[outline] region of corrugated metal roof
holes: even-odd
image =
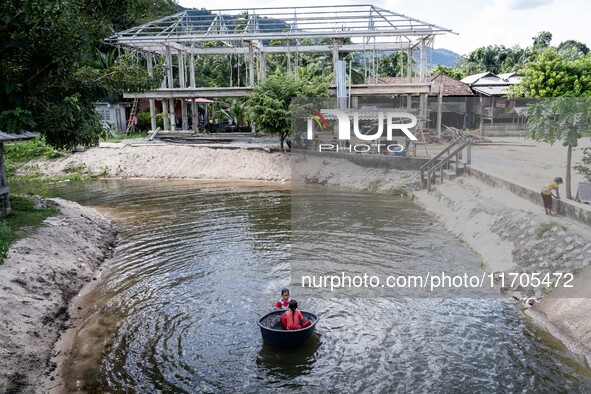
[[[483,72],[485,73],[481,73],[467,76],[461,80],[461,82],[470,85],[482,78],[488,76],[494,76],[494,74],[490,72]]]
[[[517,75],[515,72],[507,73],[496,75],[490,72],[468,76],[461,80],[462,82],[467,84],[472,87],[479,86],[506,86],[519,84],[521,82],[522,76]]]
[[[502,96],[507,95],[511,93],[509,86],[472,86],[472,90],[473,90],[478,93],[480,93],[487,96]]]
[[[40,135],[36,133],[26,132],[25,132],[21,134],[12,134],[1,132],[0,133],[0,143],[7,142],[11,142],[19,140],[27,140],[36,138]]]

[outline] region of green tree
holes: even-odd
[[[114,2],[109,0],[89,1],[81,0],[29,1],[7,0],[0,9],[0,91],[0,130],[18,132],[22,130],[37,131],[44,135],[47,143],[58,148],[67,148],[79,145],[90,145],[96,143],[102,130],[99,118],[94,108],[96,100],[103,97],[105,92],[114,90],[125,91],[134,83],[133,79],[142,75],[138,70],[143,67],[138,63],[131,64],[124,59],[118,63],[111,62],[115,69],[96,67],[97,50],[105,49],[102,41],[114,31],[159,15],[150,14],[147,10],[173,11],[170,0],[132,0],[124,2]],[[125,68],[126,74],[115,77],[117,69]],[[134,81],[140,84],[146,81]],[[115,82],[123,82],[120,86]],[[141,15],[135,14],[141,10]]]
[[[590,119],[591,113],[589,109],[591,105],[591,98],[563,97],[556,97],[554,98],[545,98],[539,99],[536,103],[528,105],[526,112],[528,119],[528,129],[526,136],[535,140],[553,144],[558,141],[562,142],[563,146],[567,147],[567,152],[566,175],[565,179],[566,197],[572,200],[571,185],[571,176],[572,148],[578,146],[578,140],[584,134],[589,134],[590,130]]]
[[[588,182],[591,182],[591,148],[588,147],[583,150],[583,158],[581,163],[576,165],[575,167],[575,171],[579,174],[583,176]]]
[[[458,63],[458,67],[461,71],[463,75],[470,75],[485,72],[502,73],[516,71],[523,67],[527,61],[529,56],[529,50],[516,46],[508,48],[502,45],[488,45],[490,46],[481,47],[466,55],[461,58]]]
[[[397,51],[381,57],[380,60],[378,74],[382,77],[399,77],[405,75],[407,70],[408,53],[404,51]],[[414,59],[413,62],[414,65]]]
[[[431,71],[432,76],[433,75],[439,75],[441,74],[446,75],[454,79],[459,80],[460,80],[466,76],[457,68],[452,67],[443,65],[436,65]]]
[[[560,43],[557,49],[558,53],[565,59],[573,61],[578,59],[582,56],[589,54],[589,49],[586,44],[575,40],[567,40]]]
[[[542,31],[537,35],[533,37],[532,36],[533,44],[532,48],[533,52],[542,52],[549,48],[552,40],[552,33],[551,33],[547,31]]]
[[[591,95],[591,55],[583,56],[576,60],[571,61],[559,55],[556,49],[550,48],[539,54],[537,58],[526,65],[522,70],[524,76],[520,84],[516,89],[517,93],[529,97],[557,97],[568,96],[575,97]]]
[[[297,110],[292,103],[293,98],[309,98],[328,97],[328,80],[324,78],[296,78],[293,73],[284,74],[278,72],[255,86],[247,102],[249,117],[256,127],[263,132],[279,135],[281,149],[283,149],[285,140],[292,130],[292,111]]]
[[[244,121],[246,117],[246,112],[245,103],[241,102],[235,98],[232,102],[228,111],[228,112],[234,119],[235,127],[236,131],[240,125],[241,126]]]
[[[570,61],[560,56],[555,48],[549,48],[538,55],[536,59],[528,63],[524,69],[524,76],[520,85],[516,89],[517,93],[527,97],[538,98],[537,102],[528,106],[526,112],[528,119],[528,129],[527,136],[537,141],[542,141],[552,144],[560,140],[567,149],[567,158],[565,184],[567,198],[572,199],[571,186],[572,149],[578,145],[578,139],[589,133],[589,125],[591,98],[591,55],[584,56],[574,61]]]

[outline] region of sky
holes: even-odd
[[[562,41],[572,39],[580,41],[591,47],[591,2],[584,0],[452,0],[445,1],[427,0],[369,0],[363,1],[331,0],[302,0],[292,3],[281,0],[253,0],[247,4],[252,8],[266,7],[305,6],[315,5],[370,4],[452,30],[459,35],[447,34],[439,36],[435,39],[435,48],[446,48],[461,55],[466,54],[481,46],[498,44],[510,47],[517,45],[524,47],[532,45],[532,38],[542,31],[550,31],[553,35],[552,45],[557,45]],[[200,0],[178,0],[181,6],[189,8],[225,9],[240,8],[244,9],[245,0],[228,0],[218,3],[207,2]],[[212,4],[224,4],[214,8]]]

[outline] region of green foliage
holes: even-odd
[[[11,203],[12,212],[8,215],[0,218],[0,264],[6,258],[9,247],[13,242],[29,233],[35,228],[39,227],[46,218],[57,214],[56,208],[36,208],[35,203],[31,198],[20,196],[12,196]]]
[[[397,51],[382,57],[380,59],[378,74],[382,77],[400,77],[405,75],[407,70],[408,53],[401,51]],[[413,58],[413,70],[415,62]]]
[[[518,71],[527,62],[529,55],[529,50],[516,46],[508,48],[502,45],[489,45],[487,46],[478,48],[469,54],[462,57],[458,63],[458,67],[463,75],[470,75],[485,72],[501,73]]]
[[[123,2],[107,1],[63,0],[48,1],[38,0],[23,1],[17,0],[6,0],[0,8],[2,38],[0,45],[0,128],[4,131],[37,131],[44,135],[48,144],[58,148],[73,147],[79,145],[91,145],[97,142],[102,129],[93,104],[107,92],[123,91],[133,88],[133,78],[140,78],[140,88],[148,86],[152,81],[143,77],[141,64],[136,64],[126,57],[118,61],[105,55],[101,63],[112,67],[97,67],[97,54],[104,46],[102,40],[116,31],[124,29],[156,17],[174,13],[174,3],[169,0],[131,0]]]
[[[552,35],[550,32],[546,31],[542,31],[537,35],[533,37],[532,36],[533,44],[532,50],[535,52],[540,52],[544,51],[550,47],[550,44],[552,40]]]
[[[96,95],[106,97],[118,93],[134,91],[143,91],[159,87],[166,73],[165,64],[162,58],[153,69],[153,75],[149,74],[145,65],[143,57],[139,59],[134,53],[126,53],[116,58],[111,64],[103,54],[99,52],[98,56],[105,62],[100,67],[92,66],[87,66],[83,67],[76,72],[76,77],[81,83],[83,88],[87,91],[95,92]]]
[[[62,157],[63,153],[47,145],[42,138],[37,138],[33,140],[21,141],[5,145],[5,158],[6,162],[23,162],[43,157],[48,159],[52,159]]]
[[[148,108],[148,110],[140,113],[138,113],[138,122],[137,129],[143,131],[147,131],[151,130],[151,117],[150,113]],[[156,116],[156,121],[157,127],[163,128],[163,114],[159,112]]]
[[[240,100],[234,99],[232,102],[228,112],[234,119],[235,125],[236,128],[242,125],[246,119],[247,113],[246,107],[245,103],[241,102]]]
[[[589,182],[591,182],[591,148],[588,147],[583,150],[583,158],[580,164],[578,164],[574,167],[576,172],[581,175]]]
[[[17,106],[14,110],[6,110],[0,113],[0,129],[8,133],[17,134],[24,130],[29,131],[34,130],[35,124],[31,111],[25,110]]]
[[[567,40],[560,43],[557,49],[558,52],[564,59],[573,61],[578,59],[582,56],[589,54],[589,49],[586,44],[575,40]]]
[[[517,94],[523,95],[527,97],[554,97],[569,96],[573,97],[586,96],[591,96],[591,54],[581,57],[574,61],[570,61],[561,56],[556,49],[550,48],[539,54],[535,60],[530,62],[524,67],[523,72],[524,76],[519,87],[516,90]]]
[[[457,68],[441,65],[437,65],[431,70],[431,74],[433,75],[437,75],[441,74],[446,75],[454,79],[459,80],[460,80],[466,76]]]
[[[536,232],[537,236],[540,237],[547,233],[549,231],[553,228],[557,227],[563,230],[566,230],[566,227],[556,222],[545,222],[547,223],[542,223],[537,227]]]
[[[533,139],[537,141],[542,141],[552,144],[560,140],[564,146],[568,147],[567,154],[565,187],[567,198],[572,198],[571,191],[571,168],[572,148],[578,146],[578,140],[583,135],[588,135],[591,130],[590,126],[591,110],[591,97],[580,98],[570,97],[557,97],[553,98],[543,98],[534,103],[527,106],[525,112],[528,119],[528,129],[525,136]]]
[[[535,103],[528,105],[525,110],[528,118],[528,129],[526,136],[537,141],[543,141],[552,144],[558,141],[562,141],[564,146],[569,146],[576,147],[578,144],[578,139],[584,134],[588,134],[590,130],[590,112],[591,98],[559,97],[554,98],[546,98],[540,99]]]
[[[326,79],[316,78],[306,79],[296,78],[294,74],[285,74],[277,73],[256,85],[247,102],[249,117],[254,123],[258,130],[267,133],[280,135],[282,146],[284,138],[291,132],[292,126],[292,111],[297,110],[292,103],[292,99],[297,98],[307,98],[328,97],[328,82]]]
[[[42,138],[36,138],[38,139],[17,142],[9,144],[5,144],[5,173],[9,178],[13,176],[16,170],[31,160],[39,158],[55,159],[63,156],[63,152],[57,150],[47,145]]]

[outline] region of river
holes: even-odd
[[[556,340],[531,325],[509,298],[497,296],[463,298],[453,297],[391,297],[383,294],[364,293],[353,297],[337,293],[291,290],[303,308],[321,316],[315,335],[303,348],[282,351],[263,345],[256,321],[279,299],[280,288],[290,285],[292,259],[292,196],[289,187],[269,183],[144,180],[111,180],[74,183],[70,182],[47,186],[43,194],[67,198],[95,208],[113,218],[120,232],[118,247],[94,290],[86,298],[86,319],[77,322],[78,332],[72,353],[63,368],[67,391],[106,392],[296,392],[336,391],[359,392],[582,392],[591,390],[591,373]],[[380,195],[324,191],[338,201],[344,197],[371,207],[372,217],[348,215],[345,227],[333,227],[334,211],[314,217],[323,234],[304,239],[311,254],[326,256],[351,244],[342,233],[354,234],[369,251],[373,242],[387,244],[402,273],[422,261],[441,262],[462,269],[480,270],[478,258],[455,238],[433,224],[433,219],[408,199]],[[337,263],[359,267],[361,261],[335,257]],[[387,271],[389,256],[371,272]],[[385,253],[369,254],[366,261],[374,261]],[[370,231],[379,231],[379,241]]]

